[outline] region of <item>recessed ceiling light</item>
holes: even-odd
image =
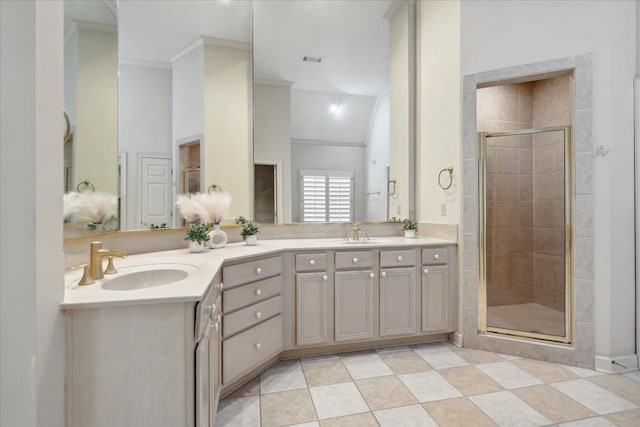
[[[324,57],[316,56],[304,56],[303,59],[303,61],[308,62],[318,63],[322,62],[323,58]]]
[[[331,104],[329,109],[330,113],[335,114],[339,113],[341,106],[338,104]]]

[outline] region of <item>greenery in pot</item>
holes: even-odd
[[[240,216],[235,219],[235,223],[242,225],[241,235],[244,241],[249,236],[255,235],[260,232],[258,225],[250,220],[242,216]]]
[[[407,218],[402,221],[404,231],[405,230],[413,230],[417,231],[418,228],[417,223],[417,222],[412,220],[408,218]]]
[[[209,240],[209,229],[208,224],[203,224],[201,225],[194,225],[188,228],[184,240],[195,242],[201,244]]]

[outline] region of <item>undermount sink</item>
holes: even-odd
[[[383,239],[371,238],[367,240],[363,239],[357,240],[343,240],[339,241],[339,243],[344,244],[383,244],[388,243],[388,241]]]
[[[187,264],[153,264],[149,265],[121,268],[116,275],[105,279],[101,286],[103,289],[121,291],[136,290],[166,285],[178,282],[187,278],[190,273],[200,270],[195,266]]]

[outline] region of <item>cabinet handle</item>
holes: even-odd
[[[209,317],[213,312],[213,308],[215,305],[215,304],[212,306],[207,306],[205,307],[206,317]]]
[[[256,274],[261,274],[262,270],[261,267],[257,267],[256,270]]]
[[[402,256],[397,256],[397,261],[400,262],[404,259],[403,258]]]
[[[315,266],[316,263],[315,260],[311,259],[309,262],[310,267],[311,266]]]
[[[220,323],[222,318],[221,319],[221,315],[219,313],[216,317],[216,322]]]
[[[256,312],[255,315],[256,318],[259,319],[261,318],[262,314],[261,312]]]
[[[376,277],[375,276],[373,272],[371,272],[370,274],[369,272],[369,277],[372,278]]]
[[[215,332],[218,332],[219,328],[219,323],[217,322],[215,322],[213,326]]]
[[[386,277],[387,276],[386,272],[382,272],[381,275],[382,277]]]
[[[323,275],[322,278],[323,281],[327,281],[328,280],[328,276],[327,275]]]
[[[428,274],[429,272],[428,268],[425,268],[423,271],[424,274]]]
[[[224,285],[223,285],[222,281],[221,283],[215,285],[215,289],[220,291],[223,290]]]
[[[255,346],[256,350],[260,350],[262,346],[260,342],[256,343]]]
[[[261,289],[257,289],[255,292],[256,297],[257,296],[260,296],[262,294],[262,290]]]
[[[359,260],[358,259],[357,257],[354,257],[352,260],[353,263],[356,264],[357,264]]]
[[[440,258],[439,254],[434,254],[433,258],[436,260],[439,260]]]

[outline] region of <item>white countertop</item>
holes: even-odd
[[[190,253],[187,248],[174,250],[133,255],[123,259],[115,259],[114,263],[119,273],[97,281],[92,285],[78,286],[78,282],[82,274],[82,270],[73,270],[65,272],[65,295],[60,307],[64,310],[81,308],[199,301],[205,294],[213,278],[224,262],[273,253],[277,254],[284,251],[309,250],[319,249],[324,250],[345,250],[450,245],[456,245],[455,241],[421,237],[410,239],[402,237],[377,237],[368,243],[351,242],[347,243],[335,238],[325,239],[258,240],[257,246],[247,246],[243,243],[232,243],[221,249],[207,250],[202,253]],[[187,278],[170,284],[134,290],[110,290],[101,288],[104,282],[138,266],[156,265],[160,268],[166,264],[185,264],[197,267],[197,271],[191,272]]]

